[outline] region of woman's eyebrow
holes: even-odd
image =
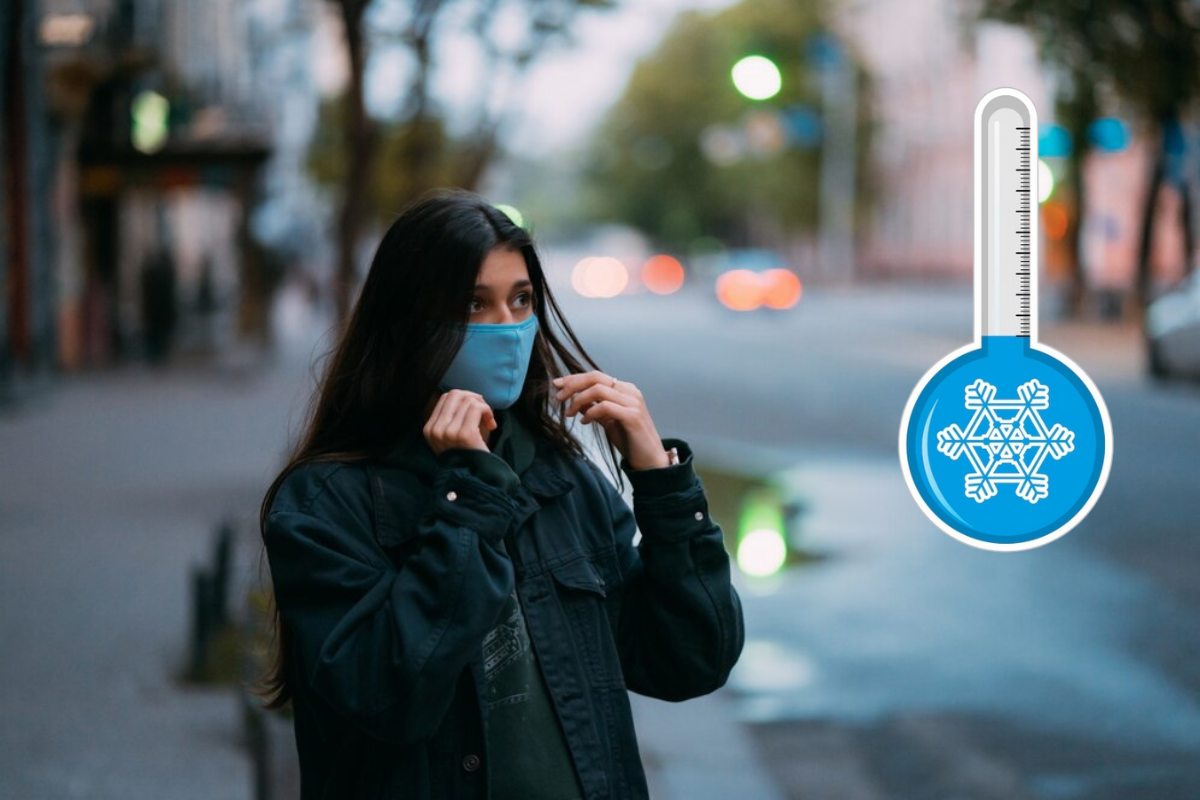
[[[509,291],[524,288],[530,288],[532,285],[531,281],[527,279],[523,279],[514,283]],[[476,284],[475,289],[477,291],[491,292],[491,287],[488,285],[482,284]]]

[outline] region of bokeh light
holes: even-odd
[[[701,133],[699,141],[701,151],[708,161],[718,167],[725,167],[736,163],[742,159],[744,154],[743,138],[740,132],[732,126],[719,124],[710,124]]]
[[[685,270],[679,260],[669,255],[661,254],[652,257],[643,264],[640,275],[642,283],[651,291],[660,295],[672,294],[680,289],[684,280]]]
[[[768,99],[778,94],[782,86],[781,72],[774,62],[762,56],[752,55],[740,59],[731,69],[731,76],[736,89],[747,98],[758,100]]]
[[[138,150],[145,153],[154,153],[165,145],[168,134],[169,102],[164,96],[154,91],[147,90],[138,94],[133,100],[131,112],[133,125],[132,134],[132,144]]]
[[[1039,159],[1038,166],[1038,177],[1039,203],[1043,203],[1051,197],[1055,187],[1055,181],[1052,169],[1044,160]]]
[[[1046,202],[1042,209],[1043,229],[1049,239],[1058,240],[1065,237],[1069,223],[1069,216],[1065,207],[1061,202]]]
[[[39,32],[40,38],[42,43],[49,46],[72,46],[77,47],[85,44],[91,39],[96,26],[96,20],[92,15],[85,13],[52,13],[45,16],[42,20]]]
[[[788,269],[777,268],[768,270],[761,276],[764,284],[763,293],[763,304],[774,309],[787,309],[795,306],[800,300],[802,289],[801,281],[797,275]]]
[[[1118,118],[1108,117],[1095,120],[1089,125],[1087,134],[1090,141],[1098,148],[1107,152],[1119,152],[1127,148],[1131,139],[1128,126]]]
[[[736,557],[739,568],[746,574],[757,577],[764,577],[777,573],[783,566],[786,560],[787,548],[784,538],[780,531],[769,528],[760,528],[748,532],[738,543]]]
[[[767,576],[779,571],[785,563],[788,549],[784,529],[784,523],[779,493],[773,486],[761,486],[751,490],[744,496],[737,523],[738,539],[736,558],[739,566],[745,573],[755,576]]]
[[[629,283],[629,271],[621,261],[613,257],[596,256],[585,258],[579,261],[572,270],[572,287],[582,296],[596,298],[609,298],[621,294]]]
[[[525,221],[523,215],[516,207],[506,204],[495,204],[495,208],[503,213],[519,227],[525,228]]]
[[[718,300],[729,309],[740,311],[747,311],[759,307],[763,301],[763,287],[761,278],[757,273],[746,269],[735,269],[723,273],[717,278],[715,290]]]

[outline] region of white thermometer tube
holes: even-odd
[[[988,336],[1029,337],[1036,341],[1037,231],[1037,114],[1027,96],[1017,90],[1002,88],[989,93],[977,105],[975,124],[975,151],[976,185],[975,212],[977,304],[976,333]]]

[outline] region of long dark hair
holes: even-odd
[[[327,355],[331,357],[310,403],[303,432],[265,495],[260,508],[260,532],[265,536],[266,522],[279,487],[290,472],[304,463],[329,461],[350,462],[368,461],[384,455],[408,429],[424,426],[423,411],[462,343],[464,328],[439,322],[467,322],[476,279],[485,256],[499,246],[523,255],[534,295],[533,309],[540,319],[526,379],[513,410],[535,433],[566,453],[583,456],[583,449],[566,426],[561,403],[552,416],[549,407],[553,377],[600,368],[582,347],[558,306],[547,284],[533,241],[527,231],[473,192],[443,189],[426,194],[404,209],[385,232],[343,333]],[[280,709],[292,698],[286,672],[288,634],[272,595],[270,616],[274,651],[273,665],[250,691],[268,699],[263,708]],[[624,484],[613,444],[593,425],[601,449],[607,449],[612,472],[621,488]],[[549,311],[579,354],[577,359],[553,331]]]

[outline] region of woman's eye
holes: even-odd
[[[528,293],[523,293],[514,298],[517,303],[517,307],[522,308],[527,307],[532,301],[532,296]],[[470,306],[470,312],[473,314],[483,310],[483,301],[477,297],[472,299]]]

